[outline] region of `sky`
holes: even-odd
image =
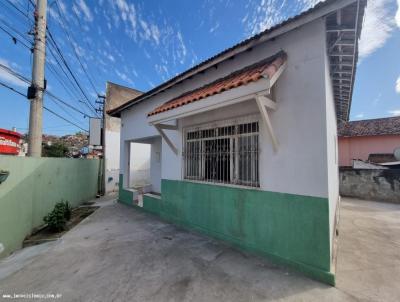
[[[146,91],[227,48],[251,36],[315,5],[319,0],[205,0],[201,1],[173,0],[48,0],[48,25],[53,41],[48,38],[46,71],[47,89],[52,95],[45,95],[45,107],[68,120],[66,121],[45,110],[43,114],[43,133],[61,135],[88,129],[89,116],[95,116],[98,96],[105,94],[106,80],[143,91]],[[350,119],[355,120],[394,116],[400,116],[400,62],[398,58],[400,51],[400,0],[369,0],[361,37],[359,59]],[[31,78],[32,56],[28,48],[32,40],[33,9],[31,0],[0,0],[0,82],[26,95],[27,84],[4,69],[8,68],[27,79]],[[15,126],[18,131],[24,133],[28,130],[29,118],[29,103],[26,98],[0,85],[0,128],[10,129]],[[62,64],[63,59],[68,67]],[[16,44],[12,38],[17,38]]]

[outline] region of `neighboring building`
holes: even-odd
[[[14,131],[3,129],[0,128],[0,154],[5,155],[19,155],[21,147],[21,139],[22,135],[19,133]]]
[[[314,8],[267,30],[230,48],[109,112],[111,116],[122,117],[119,202],[141,207],[165,219],[202,232],[295,268],[317,279],[334,285],[334,239],[338,202],[337,121],[348,120],[349,111],[357,61],[357,47],[366,1],[344,0],[326,0]],[[152,191],[159,194],[142,194],[143,190],[129,190],[130,151],[132,141],[151,144],[151,159],[150,166]]]
[[[376,163],[391,162],[398,161],[394,156],[394,151],[400,147],[400,117],[392,117],[390,118],[385,118],[366,120],[354,121],[341,123],[338,130],[339,142],[339,166],[352,166],[353,160],[357,160],[370,161]]]
[[[120,160],[119,162],[120,150],[119,148],[120,144],[120,135],[121,123],[120,118],[112,117],[107,114],[107,112],[125,103],[142,94],[140,91],[133,89],[109,82],[107,82],[105,103],[104,108],[104,122],[105,130],[103,134],[104,146],[104,178],[105,182],[104,183],[105,193],[107,193],[118,190],[119,172]]]

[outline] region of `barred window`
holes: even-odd
[[[254,121],[230,122],[225,122],[222,124],[207,125],[185,130],[184,168],[184,179],[195,180],[216,183],[221,183],[242,185],[254,187],[259,187],[259,122]]]

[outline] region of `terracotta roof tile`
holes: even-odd
[[[235,72],[221,79],[215,81],[202,87],[186,93],[159,106],[147,115],[150,116],[154,115],[183,106],[190,103],[198,101],[205,98],[237,87],[246,85],[252,82],[255,82],[264,77],[271,78],[284,63],[286,61],[287,57],[286,53],[281,52],[276,55]]]
[[[400,116],[398,117],[385,118],[366,120],[354,121],[342,123],[338,126],[338,135],[342,137],[365,136],[388,135],[400,135]]]

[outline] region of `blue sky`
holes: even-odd
[[[48,26],[64,57],[83,90],[84,96],[72,79],[68,80],[65,74],[69,72],[60,68],[48,49],[46,75],[49,91],[75,108],[90,115],[94,115],[90,106],[95,106],[96,93],[104,93],[106,80],[145,91],[234,44],[316,4],[319,0],[206,0],[202,1],[170,0],[49,0]],[[370,0],[360,44],[360,57],[350,119],[361,119],[400,115],[400,61],[398,57],[400,46],[400,0]],[[32,27],[33,10],[29,0],[0,0],[0,27],[7,30],[20,40],[15,45],[10,36],[0,29],[0,63],[29,78],[31,73],[31,56],[29,51],[20,41],[28,44],[32,37],[27,34]],[[10,128],[14,126],[22,133],[28,130],[29,104],[26,99],[0,86],[0,128]],[[46,96],[45,103],[47,107],[83,128],[88,130],[88,119],[81,114]],[[61,135],[75,132],[80,129],[44,111],[44,133]],[[0,68],[0,81],[24,93],[27,85]],[[52,52],[56,54],[56,49],[52,46]]]

